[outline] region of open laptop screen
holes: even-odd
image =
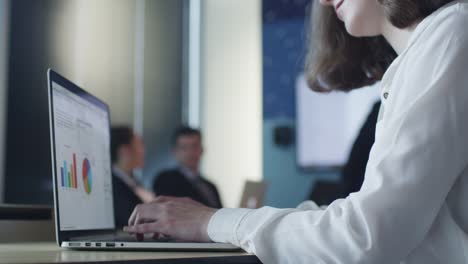
[[[58,211],[60,222],[60,231],[90,230],[114,228],[113,200],[112,191],[110,148],[109,115],[108,109],[106,105],[85,92],[78,92],[51,80],[52,96],[53,127],[54,131],[53,145],[55,149],[55,170]]]

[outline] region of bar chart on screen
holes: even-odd
[[[76,154],[74,153],[73,152],[72,162],[69,162],[66,160],[63,161],[63,165],[60,169],[61,186],[65,188],[78,189],[77,170],[76,158]]]

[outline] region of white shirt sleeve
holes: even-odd
[[[384,116],[385,124],[380,124],[379,132],[371,152],[362,189],[344,199],[337,200],[323,210],[310,204],[294,209],[279,209],[266,207],[255,210],[239,209],[221,209],[212,218],[208,227],[208,233],[211,239],[218,242],[229,242],[257,255],[263,263],[397,263],[409,255],[426,237],[456,179],[466,169],[468,157],[468,83],[467,39],[460,40],[452,34],[442,36],[427,48],[434,52],[429,56],[423,56],[417,64],[428,65],[428,74],[422,77],[420,68],[414,72],[409,68],[406,76],[413,79],[406,83],[417,83],[424,78],[424,87],[401,86],[399,97],[408,102],[401,110]],[[411,91],[412,99],[405,98],[405,89]]]

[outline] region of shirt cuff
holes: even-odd
[[[237,230],[245,216],[250,213],[254,209],[234,209],[222,208],[215,213],[211,218],[208,225],[208,235],[212,241],[217,242],[226,243],[230,243],[239,246],[239,241],[237,235]]]

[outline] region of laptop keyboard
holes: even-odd
[[[137,240],[136,237],[132,236],[116,236],[112,238],[108,241],[121,242],[167,242],[172,241],[168,238],[163,238],[155,239],[151,237],[152,238],[146,238],[142,241]],[[103,240],[101,239],[100,239],[101,241]]]
[[[168,238],[161,238],[155,239],[151,237],[153,236],[145,236],[144,240],[143,241],[137,240],[135,236],[133,236],[126,234],[122,234],[118,233],[120,234],[115,234],[101,235],[97,237],[78,237],[71,240],[79,241],[78,240],[82,241],[97,242],[150,242],[176,242]]]

